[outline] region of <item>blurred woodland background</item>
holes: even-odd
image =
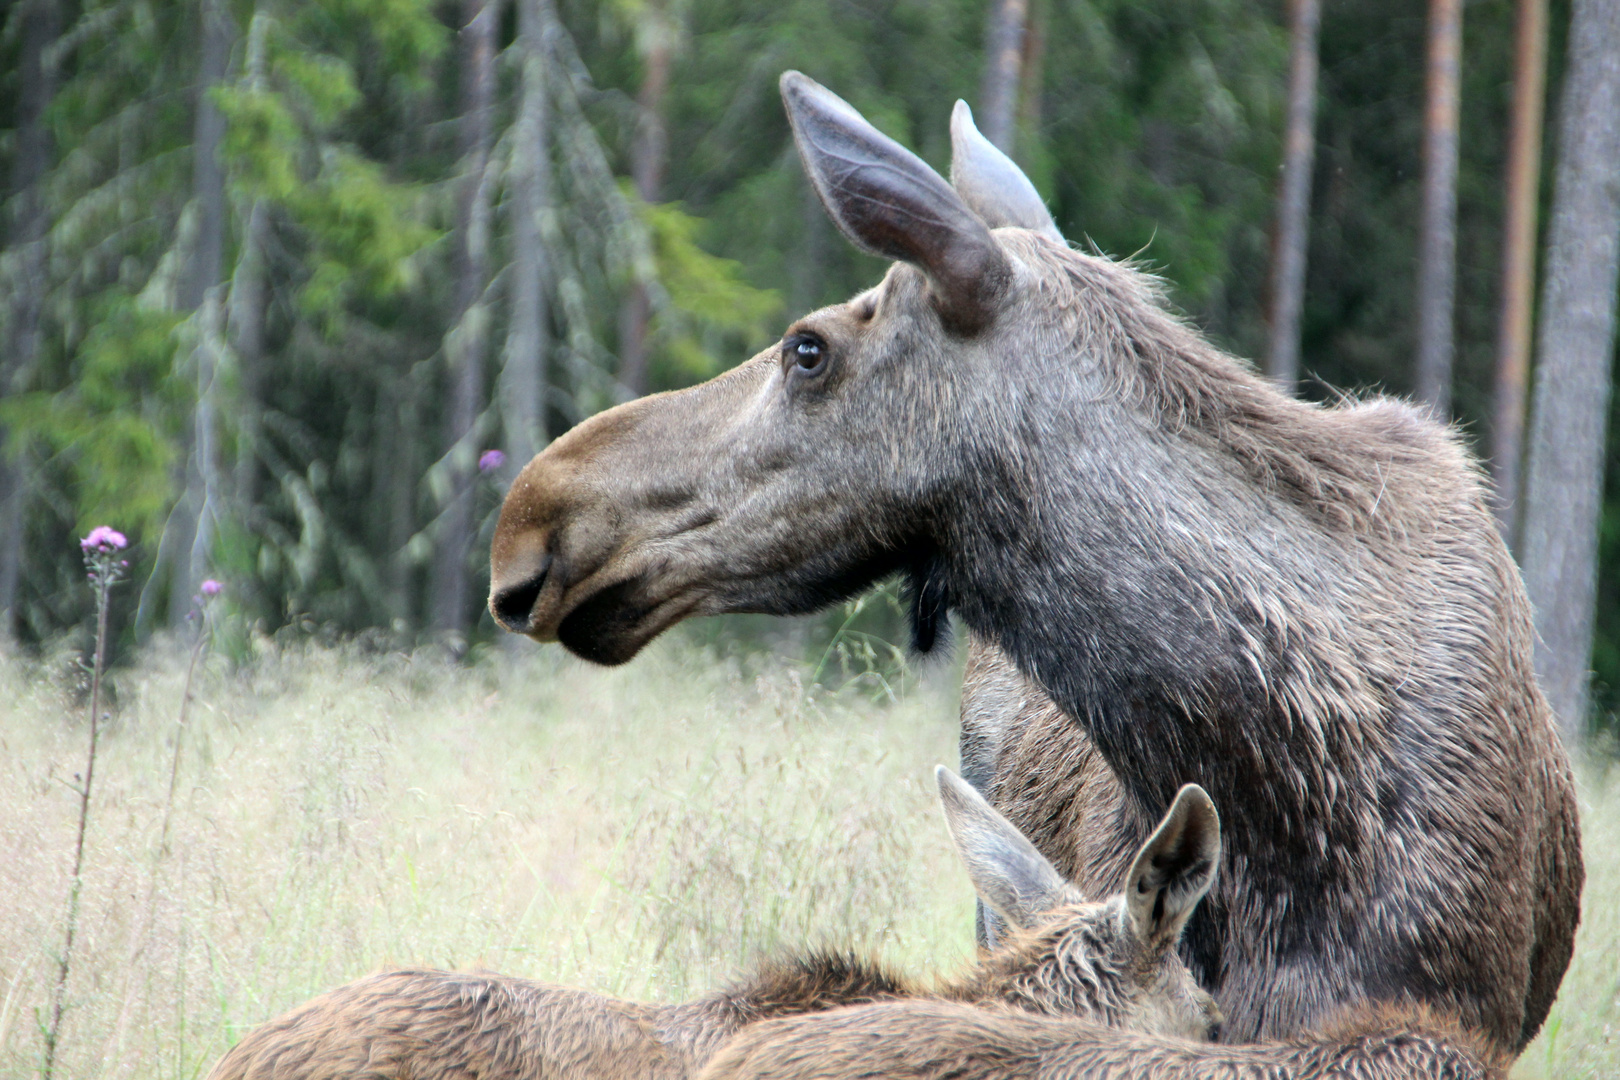
[[[0,0],[0,898],[0,1076],[196,1077],[248,1028],[319,991],[383,966],[476,966],[668,1001],[716,984],[755,954],[802,943],[850,944],[920,973],[950,966],[972,950],[969,887],[948,852],[925,768],[952,758],[958,665],[908,666],[898,599],[889,585],[815,619],[700,619],[611,671],[498,633],[484,610],[489,539],[501,495],[528,456],[582,418],[634,395],[698,382],[766,347],[794,316],[874,284],[884,268],[838,236],[803,179],[775,86],[784,68],[803,69],[944,171],[955,99],[1030,173],[1071,242],[1155,268],[1189,320],[1310,399],[1374,390],[1413,396],[1455,419],[1500,483],[1499,516],[1536,604],[1541,675],[1573,743],[1620,712],[1620,480],[1610,394],[1620,221],[1620,0],[283,0]],[[1620,1075],[1620,763],[1606,738],[1577,753],[1589,879],[1577,955],[1548,1024],[1515,1069],[1517,1077]],[[112,670],[103,672],[96,605],[111,600]]]
[[[408,646],[437,636],[458,653],[496,636],[486,612],[487,542],[503,487],[534,451],[586,415],[634,395],[698,382],[771,342],[791,317],[872,284],[883,268],[838,237],[803,179],[775,88],[781,70],[797,67],[829,86],[942,171],[948,166],[948,111],[959,96],[1035,180],[1071,241],[1156,268],[1184,312],[1217,340],[1319,399],[1366,388],[1419,396],[1451,414],[1509,484],[1502,520],[1520,555],[1568,571],[1534,599],[1572,617],[1570,634],[1542,633],[1579,671],[1556,704],[1582,715],[1588,649],[1600,724],[1620,705],[1620,476],[1613,468],[1598,524],[1611,365],[1618,118],[1579,118],[1592,198],[1563,197],[1562,88],[1584,77],[1583,108],[1613,101],[1618,0],[1329,1],[1155,0],[8,0],[0,24],[0,172],[6,197],[0,261],[0,637],[27,651],[88,627],[92,609],[76,539],[101,523],[129,533],[131,568],[112,617],[121,652],[183,625],[204,577],[227,583],[219,636],[228,648],[254,634],[361,634]],[[1541,296],[1541,354],[1565,357],[1547,299],[1572,278],[1553,260],[1560,199],[1571,235],[1599,248],[1584,373],[1551,378],[1583,411],[1525,387],[1532,300]],[[1580,543],[1602,536],[1597,572]]]

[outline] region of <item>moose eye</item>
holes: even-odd
[[[783,344],[785,357],[801,375],[817,375],[825,367],[826,357],[826,345],[819,339],[809,335],[796,335]]]

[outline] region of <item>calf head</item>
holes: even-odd
[[[918,646],[927,651],[947,603],[937,565],[942,530],[957,512],[955,493],[983,471],[974,451],[990,414],[1019,411],[1019,358],[1073,355],[1072,333],[1051,320],[1043,283],[1054,251],[1069,255],[1038,196],[1020,171],[975,130],[965,104],[953,115],[953,183],[875,129],[842,100],[804,76],[789,71],[780,86],[809,178],[833,220],[859,247],[899,260],[878,287],[794,322],[777,345],[701,386],[626,403],[581,423],[526,465],[508,493],[493,541],[491,611],[503,628],[542,640],[557,640],[586,658],[605,663],[626,661],[657,633],[685,616],[728,612],[801,613],[841,599],[898,570],[911,575]]]
[[[968,784],[942,766],[936,770],[947,824],[979,897],[1012,927],[984,958],[968,987],[970,997],[1002,1000],[1028,1010],[1054,1015],[1077,1015],[1142,1032],[1196,1039],[1213,1038],[1221,1018],[1213,999],[1197,985],[1177,954],[1176,946],[1186,922],[1213,882],[1220,857],[1220,823],[1210,798],[1198,785],[1183,786],[1161,823],[1133,860],[1121,892],[1101,901],[1089,902],[1019,832]]]

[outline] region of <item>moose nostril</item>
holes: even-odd
[[[546,580],[549,567],[549,559],[546,564],[526,581],[496,591],[491,600],[492,613],[503,628],[513,633],[527,633],[531,627],[533,607]]]

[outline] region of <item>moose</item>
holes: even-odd
[[[908,581],[914,644],[927,652],[952,612],[1044,698],[1002,722],[995,798],[1046,805],[1075,778],[1032,767],[1049,747],[1013,736],[1033,718],[1111,776],[1112,809],[1057,805],[1060,826],[1040,843],[1058,866],[1115,865],[1183,783],[1198,782],[1224,810],[1224,866],[1215,890],[1188,925],[1181,956],[1224,1013],[1223,1040],[1289,1039],[1360,1003],[1403,999],[1430,1005],[1516,1053],[1542,1025],[1570,956],[1583,874],[1570,768],[1532,669],[1529,608],[1515,567],[1491,520],[1480,470],[1454,432],[1419,408],[1383,396],[1321,405],[1289,397],[1169,311],[1159,283],[1135,267],[1070,249],[1029,181],[956,110],[950,183],[809,77],[788,71],[780,86],[803,166],[828,215],[857,247],[896,260],[878,286],[791,323],[779,344],[700,386],[625,403],[581,423],[526,464],[507,494],[492,543],[491,613],[503,627],[607,665],[626,662],[661,631],[689,616],[730,612],[807,613],[898,573]],[[1074,819],[1114,815],[1119,839],[1103,849],[1077,850]]]
[[[1507,1076],[1508,1055],[1421,1007],[1363,1006],[1316,1033],[1251,1045],[1219,1045],[1112,1030],[1082,1020],[1049,1018],[938,1001],[875,1004],[765,1022],[745,1029],[714,1057],[700,1080],[847,1080],[858,1076],[896,1080],[1236,1080],[1255,1076],[1275,1080],[1502,1080]]]
[[[1220,820],[1207,794],[1192,784],[1181,790],[1113,896],[1090,902],[969,785],[941,765],[936,772],[948,828],[978,893],[1013,929],[965,975],[931,990],[866,961],[831,952],[764,963],[752,976],[725,990],[682,1004],[657,1007],[511,977],[431,971],[398,971],[371,976],[329,992],[254,1030],[216,1064],[209,1080],[333,1080],[361,1075],[378,1080],[535,1080],[599,1080],[604,1077],[679,1080],[692,1076],[738,1031],[760,1021],[873,1002],[928,999],[1062,1017],[1081,1016],[1108,1028],[1188,1041],[1208,1040],[1220,1019],[1211,997],[1197,986],[1175,951],[1183,926],[1211,885],[1219,864]]]

